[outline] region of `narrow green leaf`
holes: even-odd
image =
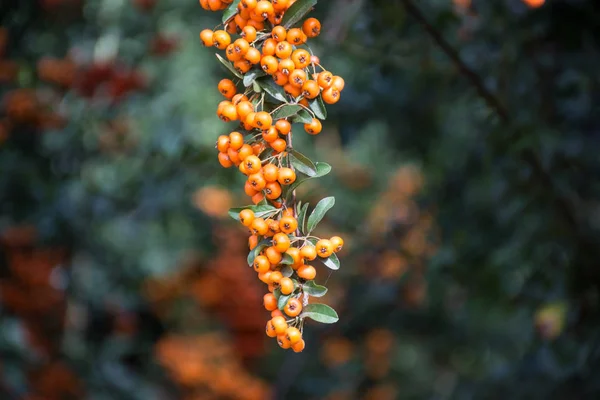
[[[278,309],[283,310],[289,300],[292,296],[294,294],[289,294],[291,295],[281,295],[278,300]]]
[[[287,102],[285,97],[285,93],[282,87],[276,84],[271,77],[263,77],[265,78],[260,78],[255,81],[264,91],[276,100],[283,102]]]
[[[229,210],[229,216],[234,219],[238,221],[240,220],[239,215],[240,212],[246,209],[252,210],[255,214],[255,218],[264,218],[265,216],[269,216],[273,214],[279,210],[273,206],[267,205],[253,205],[245,207],[237,208],[233,208]]]
[[[308,304],[304,309],[304,310],[300,316],[302,318],[310,318],[318,322],[329,324],[336,323],[339,319],[338,315],[334,309],[329,306],[322,304]]]
[[[307,203],[300,207],[299,206],[300,209],[298,213],[298,225],[301,232],[303,235],[306,231],[306,219],[308,211],[309,205],[308,203]]]
[[[317,118],[321,120],[325,120],[327,117],[327,111],[322,99],[323,98],[319,95],[318,97],[310,101],[309,104],[310,109],[314,112]]]
[[[223,67],[229,72],[230,72],[235,76],[242,79],[242,75],[235,69],[231,63],[218,54],[216,54],[216,56],[220,62]]]
[[[280,288],[278,288],[274,290],[273,293],[276,299],[277,299],[278,301],[281,296],[281,292]]]
[[[336,254],[332,254],[329,258],[323,259],[324,258],[319,258],[320,261],[328,268],[332,270],[339,270],[340,268],[340,263],[339,259]]]
[[[303,291],[313,297],[324,297],[328,290],[325,286],[323,286],[317,284],[313,281],[307,281],[303,286]]]
[[[287,10],[283,19],[281,25],[288,29],[290,28],[304,18],[317,3],[317,0],[298,0]]]
[[[281,260],[280,264],[285,265],[292,265],[294,262],[293,257],[286,253],[285,252],[282,258],[282,262]]]
[[[272,117],[274,121],[291,117],[297,114],[299,112],[298,111],[302,110],[302,107],[298,105],[290,105],[292,104],[283,106],[273,113]]]
[[[300,185],[308,180],[325,176],[331,172],[332,168],[329,164],[322,162],[315,162],[317,173],[314,177],[306,177],[302,179],[298,179],[291,185],[287,187],[286,192],[286,199],[289,200],[289,197]]]
[[[259,84],[255,81],[252,84],[253,90],[257,93],[261,93],[262,91],[262,89]],[[253,104],[255,107],[257,103],[258,105],[258,100],[254,100],[256,101],[253,101]]]
[[[271,240],[263,239],[265,240],[260,241],[254,249],[250,251],[247,260],[249,266],[253,266],[256,257],[266,248],[270,246],[271,246]]]
[[[290,277],[293,275],[294,271],[292,267],[288,265],[287,265],[281,269],[281,272],[284,277]]]
[[[266,75],[264,71],[261,69],[252,69],[244,75],[243,82],[243,83],[245,87],[250,87],[255,81],[257,79]]]
[[[310,177],[313,177],[317,175],[316,166],[308,157],[301,153],[297,151],[292,149],[290,152],[291,157],[290,158],[291,163],[293,167],[302,173]]]
[[[308,219],[306,233],[310,234],[318,224],[324,217],[327,212],[335,205],[335,197],[328,197],[321,200],[317,205],[311,214]]]
[[[234,0],[231,4],[225,11],[223,15],[222,21],[224,24],[237,14],[238,10],[238,6],[241,0]]]
[[[295,123],[307,124],[312,122],[313,119],[311,115],[307,110],[303,109],[297,113],[294,117],[292,122]]]

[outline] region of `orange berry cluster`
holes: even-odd
[[[282,348],[300,352],[306,347],[302,336],[305,317],[325,324],[338,321],[337,312],[323,304],[309,304],[309,296],[322,297],[328,289],[315,283],[317,269],[308,263],[319,259],[329,269],[339,269],[338,252],[343,248],[344,240],[337,236],[327,239],[311,236],[312,231],[336,201],[332,198],[323,199],[308,215],[308,205],[296,201],[295,189],[305,180],[323,176],[332,169],[326,163],[314,163],[292,147],[292,124],[301,123],[308,134],[317,135],[323,130],[321,121],[327,116],[324,103],[333,104],[337,102],[345,85],[344,80],[321,67],[319,59],[311,53],[306,41],[320,35],[321,23],[315,18],[303,19],[315,4],[317,0],[200,0],[202,8],[213,11],[224,10],[224,30],[202,30],[199,37],[205,46],[225,50],[225,58],[218,56],[219,60],[234,77],[219,81],[218,90],[226,99],[217,107],[217,116],[224,122],[238,121],[240,127],[227,135],[221,135],[216,142],[219,163],[226,168],[236,166],[247,177],[244,190],[255,205],[229,211],[230,215],[250,230],[248,263],[257,272],[259,280],[267,285],[269,292],[264,297],[264,306],[272,315],[266,326],[266,335],[275,338]]]

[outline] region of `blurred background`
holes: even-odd
[[[321,228],[322,235],[341,234],[346,240],[341,270],[332,275],[320,270],[316,281],[331,288],[324,301],[338,310],[341,322],[332,326],[309,323],[306,334],[307,348],[302,354],[285,353],[263,334],[268,314],[261,305],[264,288],[246,264],[246,232],[226,216],[229,207],[247,205],[240,174],[219,168],[214,147],[217,136],[228,131],[214,113],[221,98],[215,84],[226,75],[214,57],[215,51],[199,45],[198,31],[216,26],[220,15],[208,13],[192,0],[0,0],[0,399],[55,400],[370,399],[600,399],[600,203],[600,109],[600,3],[593,0],[331,0],[319,2],[315,15],[323,21],[323,34],[311,45],[326,67],[347,80],[341,102],[330,108],[323,134],[311,139],[297,128],[297,147],[317,160],[333,164],[333,174],[301,187],[299,197],[312,203],[333,194],[338,201]]]

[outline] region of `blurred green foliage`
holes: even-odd
[[[223,128],[214,111],[220,99],[216,84],[224,75],[210,50],[200,47],[198,31],[219,22],[192,1],[67,0],[0,3],[1,86],[3,108],[0,126],[0,228],[2,244],[0,267],[0,397],[8,399],[171,399],[264,398],[268,389],[277,399],[594,399],[600,394],[598,227],[599,74],[600,5],[591,0],[548,0],[544,6],[532,10],[519,0],[473,1],[430,0],[425,2],[344,0],[320,1],[315,13],[323,22],[323,35],[313,49],[326,67],[347,80],[341,102],[330,108],[323,133],[315,139],[299,133],[295,145],[316,160],[332,163],[334,173],[301,189],[298,196],[314,204],[322,197],[336,195],[337,204],[320,229],[348,237],[341,270],[330,278],[319,269],[319,283],[329,280],[327,302],[338,310],[341,320],[335,327],[308,326],[307,349],[301,355],[285,354],[262,338],[261,289],[247,277],[244,236],[226,216],[227,207],[245,205],[240,177],[218,166],[213,143]],[[74,68],[74,82],[60,73]],[[50,57],[65,64],[39,64]]]

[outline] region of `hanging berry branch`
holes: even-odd
[[[308,263],[318,260],[333,271],[339,269],[340,263],[336,253],[342,249],[344,242],[339,236],[324,240],[311,234],[336,201],[333,197],[322,199],[309,214],[309,204],[297,201],[295,191],[306,180],[326,176],[332,169],[327,163],[313,161],[292,147],[292,124],[302,124],[309,135],[318,135],[322,129],[321,120],[327,119],[325,104],[336,104],[344,87],[344,80],[323,68],[306,43],[308,39],[320,35],[321,23],[315,18],[304,19],[316,4],[318,0],[199,0],[204,9],[214,11],[224,10],[221,29],[201,31],[200,38],[205,46],[225,50],[225,58],[217,54],[217,58],[232,77],[220,81],[218,88],[226,99],[218,105],[217,114],[224,122],[239,121],[239,130],[219,137],[217,143],[219,163],[226,168],[236,166],[247,176],[245,191],[255,205],[230,210],[230,215],[250,229],[248,264],[256,270],[259,279],[268,285],[269,292],[264,297],[264,306],[272,315],[266,326],[267,335],[276,339],[282,348],[301,352],[306,344],[302,338],[304,322],[306,317],[322,323],[338,322],[337,314],[329,305],[309,303],[309,297],[323,297],[328,289],[315,283],[316,269]],[[235,41],[231,36],[240,35]]]

